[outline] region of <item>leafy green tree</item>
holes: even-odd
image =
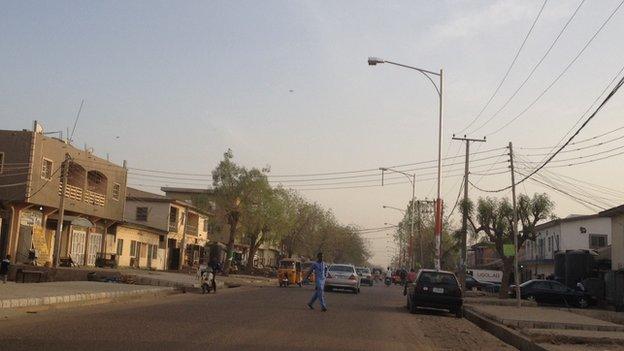
[[[507,298],[514,259],[513,256],[504,256],[504,244],[514,244],[513,229],[513,221],[514,213],[512,203],[506,198],[499,199],[487,197],[479,199],[476,210],[470,201],[464,202],[462,206],[468,206],[469,221],[475,234],[484,233],[493,244],[502,262],[503,268],[503,274],[499,298]],[[518,248],[521,248],[526,240],[535,240],[536,235],[535,228],[538,222],[550,218],[555,205],[546,193],[541,194],[534,194],[532,198],[523,194],[517,198],[517,211],[520,228],[517,235]]]

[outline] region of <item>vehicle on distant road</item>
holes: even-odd
[[[365,267],[356,267],[356,271],[358,275],[360,278],[360,284],[365,284],[371,286],[373,286],[373,278],[370,269]]]
[[[552,280],[547,280],[535,279],[520,284],[520,292],[521,298],[539,303],[571,306],[575,306],[581,308],[585,308],[589,306],[591,299],[587,293],[578,290],[572,289],[559,282]],[[515,284],[510,287],[509,295],[514,298],[516,294]]]
[[[460,319],[463,315],[462,304],[463,306],[462,291],[456,276],[452,272],[427,269],[421,269],[418,273],[415,283],[409,285],[405,292],[407,296],[407,307],[410,313],[416,313],[419,308],[445,309],[454,314]]]
[[[312,261],[302,262],[302,274],[304,278],[308,271],[309,272],[312,267],[314,262]],[[307,280],[303,282],[304,284],[313,283],[315,282],[315,275],[313,271],[308,277]]]
[[[491,292],[493,293],[499,291],[500,287],[500,286],[494,283],[482,281],[476,279],[472,276],[470,275],[466,275],[466,290],[478,290],[482,291]]]
[[[331,291],[334,289],[345,289],[350,290],[357,294],[360,292],[360,279],[354,266],[350,264],[332,264],[327,271],[325,286],[325,291]]]

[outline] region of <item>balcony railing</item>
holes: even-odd
[[[66,186],[65,193],[65,197],[76,200],[81,201],[82,201],[83,191],[80,187],[72,186],[74,185],[67,184]],[[58,195],[61,196],[62,192],[62,184],[59,185]]]
[[[172,232],[177,232],[178,230],[178,223],[176,222],[169,222],[169,231]]]
[[[197,225],[193,225],[187,224],[184,230],[187,235],[197,236],[198,234],[198,227]]]
[[[94,205],[103,207],[104,205],[105,207],[105,199],[106,199],[105,195],[91,191],[87,190],[85,190],[84,195],[84,201],[87,203]]]

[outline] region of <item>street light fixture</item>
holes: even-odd
[[[436,269],[440,269],[440,240],[442,229],[442,212],[441,185],[441,158],[442,136],[443,102],[443,70],[436,72],[394,62],[375,57],[368,57],[368,63],[370,66],[374,66],[378,64],[386,63],[405,68],[415,70],[423,74],[433,85],[438,95],[439,99],[438,147],[437,178],[437,197],[435,211],[435,235],[436,241],[435,264]],[[437,86],[436,83],[431,76],[435,76],[439,78],[439,82]]]
[[[405,213],[405,210],[395,207],[392,206],[382,205],[382,208],[387,209],[393,209],[399,211],[403,213]]]

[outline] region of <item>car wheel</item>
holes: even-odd
[[[577,299],[577,303],[578,307],[582,308],[586,308],[589,306],[589,302],[587,298],[583,296],[582,296]]]
[[[455,308],[454,313],[456,318],[462,318],[463,316],[463,309],[464,308],[460,307],[456,309]]]

